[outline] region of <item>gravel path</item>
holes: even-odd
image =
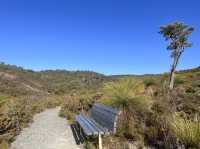
[[[80,149],[80,147],[76,144],[70,127],[67,123],[67,120],[63,119],[58,116],[60,108],[56,108],[54,109],[49,109],[39,114],[38,114],[34,117],[34,121],[30,126],[30,127],[23,129],[23,130],[19,136],[17,136],[16,141],[12,143],[11,148],[12,149]]]

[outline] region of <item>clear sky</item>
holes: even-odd
[[[200,0],[0,0],[0,60],[6,63],[13,64],[36,70],[51,69],[84,70],[91,70],[106,74],[133,74],[156,73],[169,71],[171,61],[169,51],[166,50],[166,43],[163,38],[158,32],[160,26],[169,23],[176,21],[182,21],[194,27],[195,31],[192,35],[190,39],[194,44],[192,48],[186,50],[177,69],[184,69],[200,66]]]

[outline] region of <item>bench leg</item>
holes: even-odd
[[[102,137],[100,133],[99,133],[98,137],[99,141],[99,149],[103,149],[102,146]]]

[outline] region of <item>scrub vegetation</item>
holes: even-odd
[[[60,113],[61,116],[66,117],[73,123],[75,114],[82,112],[88,112],[94,102],[99,102],[119,108],[123,111],[119,120],[118,130],[116,135],[103,138],[103,143],[106,148],[121,148],[135,146],[139,148],[150,147],[168,149],[183,146],[186,148],[199,148],[199,136],[200,96],[200,68],[198,68],[176,72],[174,89],[169,92],[168,87],[169,73],[155,75],[131,76],[106,76],[92,72],[71,72],[58,70],[54,71],[35,72],[30,70],[26,70],[19,67],[2,64],[0,66],[0,85],[0,143],[5,146],[14,140],[15,136],[19,134],[22,128],[27,126],[32,121],[33,115],[46,109],[60,105],[62,106]],[[86,145],[95,147],[96,141],[91,140]]]
[[[160,149],[188,148],[199,149],[199,128],[200,120],[199,122],[200,110],[200,88],[199,84],[200,76],[200,68],[194,68],[196,69],[185,70],[177,72],[176,73],[173,91],[169,91],[168,86],[169,74],[167,73],[156,75],[130,76],[114,76],[111,81],[104,83],[103,87],[99,90],[99,94],[98,98],[94,98],[94,96],[78,96],[76,100],[71,100],[63,106],[63,114],[69,118],[71,117],[67,115],[74,115],[80,112],[87,112],[94,102],[98,102],[118,108],[122,110],[122,113],[120,117],[117,134],[113,136],[105,137],[103,140],[105,148],[114,149],[135,146],[138,148],[150,147]],[[96,140],[89,143],[95,145],[96,145]],[[74,104],[78,107],[80,108],[73,108]],[[85,99],[85,103],[79,99]]]

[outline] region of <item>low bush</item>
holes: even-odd
[[[68,119],[73,121],[75,117],[75,115],[79,113],[80,112],[85,112],[89,110],[92,106],[92,105],[95,101],[96,97],[96,95],[90,94],[81,94],[76,95],[72,95],[64,97],[64,101],[61,107],[60,116],[62,117],[66,117]]]
[[[93,143],[86,141],[84,146],[85,148],[86,149],[97,149],[95,145]]]
[[[156,85],[156,81],[154,79],[150,78],[151,79],[146,79],[143,81],[146,87],[150,87],[151,86]]]
[[[175,86],[176,85],[180,85],[185,83],[185,79],[183,79],[180,77],[176,77],[174,81]]]
[[[66,98],[65,96],[65,101],[61,108],[60,112],[60,116],[63,117],[65,117],[70,120],[74,120],[74,118],[75,114],[76,114],[81,110],[81,106],[80,105],[79,100],[78,100],[73,96],[67,96]]]
[[[19,134],[22,129],[22,128],[27,127],[32,120],[34,115],[37,113],[42,111],[48,108],[51,108],[57,106],[61,103],[61,99],[55,96],[53,97],[33,96],[28,96],[26,97],[16,98],[10,99],[4,105],[0,107],[0,109],[3,109],[1,113],[0,114],[0,143],[2,140],[6,140],[9,142],[13,141],[14,137]]]

